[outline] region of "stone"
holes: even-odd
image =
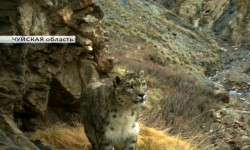
[[[99,20],[92,15],[88,15],[84,17],[83,16],[83,20],[88,23],[95,23],[99,21]]]
[[[244,126],[244,123],[243,122],[239,122],[239,126],[242,127]]]
[[[245,101],[247,99],[244,98],[240,98],[241,101]]]
[[[64,23],[67,23],[70,19],[71,21],[71,15],[72,17],[73,11],[71,9],[70,5],[66,5],[65,7],[58,11],[58,14],[60,14],[64,21]]]
[[[214,118],[219,119],[221,118],[221,116],[220,112],[216,111],[218,112],[214,112],[213,115]]]
[[[82,45],[83,46],[93,46],[93,45],[92,41],[79,35],[77,35],[76,38],[76,42]]]
[[[222,123],[226,125],[230,125],[229,118],[228,116],[224,116],[222,119],[221,123]]]
[[[218,123],[213,123],[210,127],[210,132],[208,133],[213,134],[219,132],[220,130],[224,130],[225,129],[225,125]]]

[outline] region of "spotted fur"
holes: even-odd
[[[135,150],[137,138],[139,132],[138,115],[138,107],[144,104],[146,99],[147,86],[144,77],[144,73],[142,70],[137,73],[128,73],[122,76],[118,75],[114,77],[113,83],[94,83],[89,85],[84,89],[81,100],[81,113],[85,132],[92,146],[92,150],[114,150],[114,145],[118,146],[124,150]]]

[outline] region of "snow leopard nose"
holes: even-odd
[[[144,94],[138,94],[139,97],[142,98],[146,95]]]

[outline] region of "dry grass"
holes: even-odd
[[[181,138],[177,136],[171,136],[165,133],[165,131],[157,131],[156,129],[147,127],[142,125],[140,125],[140,132],[138,138],[137,149],[140,150],[167,150],[171,149],[176,150],[190,150],[195,149],[193,145],[187,141],[181,140]]]
[[[91,150],[91,147],[86,137],[84,132],[84,128],[79,124],[81,123],[78,123],[73,127],[66,124],[55,124],[45,128],[46,129],[40,129],[34,132],[33,136],[32,134],[32,139],[36,140],[38,139],[50,145],[55,146],[55,148],[65,148],[76,149]]]
[[[91,150],[91,147],[85,135],[83,126],[79,123],[76,123],[75,127],[72,127],[68,125],[64,124],[58,124],[50,126],[43,130],[38,130],[33,134],[32,139],[37,140],[37,139],[41,140],[47,144],[55,146],[54,148],[77,149],[87,150]],[[138,137],[137,150],[167,150],[171,149],[176,150],[188,150],[195,149],[192,145],[192,144],[186,141],[182,140],[177,136],[171,136],[165,133],[165,131],[158,131],[152,128],[147,127],[141,124],[140,125],[140,132]]]
[[[139,64],[131,63],[131,61],[126,63],[128,70],[132,70],[136,72],[142,69],[145,71],[146,77],[147,82],[150,88],[155,88],[159,89],[163,91],[163,95],[160,101],[156,101],[156,106],[161,108],[153,107],[149,108],[151,109],[143,111],[145,117],[146,115],[149,119],[145,123],[149,125],[155,122],[159,122],[161,120],[165,120],[165,126],[174,129],[170,132],[176,134],[180,132],[193,132],[198,131],[202,128],[199,128],[200,124],[205,124],[213,123],[209,119],[211,114],[208,110],[216,109],[216,103],[219,101],[214,98],[212,88],[208,86],[201,83],[196,79],[179,70],[175,70],[163,67],[154,63],[145,61],[146,62]],[[188,124],[186,123],[191,120],[189,119],[196,117],[193,121]]]

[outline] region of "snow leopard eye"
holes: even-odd
[[[145,86],[146,85],[145,81],[143,84],[142,82],[142,86]]]

